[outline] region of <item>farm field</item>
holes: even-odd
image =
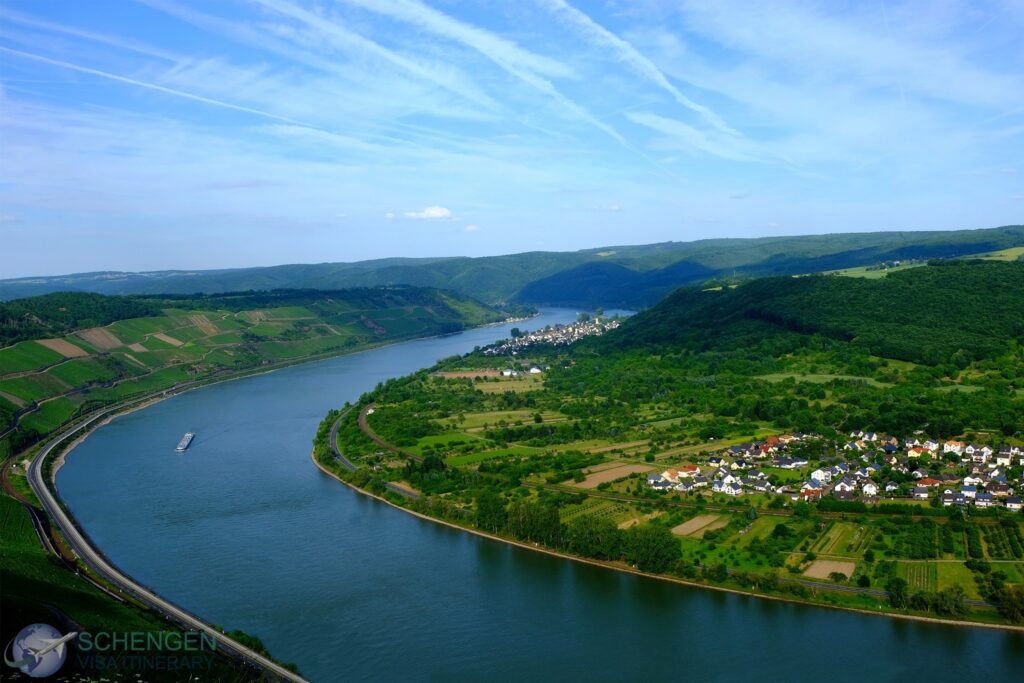
[[[832,573],[841,573],[848,577],[852,576],[856,568],[856,563],[844,561],[826,560],[814,560],[810,565],[803,573],[804,577],[816,579],[828,579]]]
[[[597,488],[600,484],[616,480],[634,473],[642,473],[652,471],[653,467],[642,465],[622,465],[622,466],[606,469],[589,475],[581,482],[572,484],[576,487],[584,489],[590,489]]]
[[[728,522],[728,517],[721,515],[701,515],[677,526],[672,529],[672,533],[681,536],[686,536],[696,538],[701,538],[709,531],[724,527]]]

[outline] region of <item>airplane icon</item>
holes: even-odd
[[[40,641],[46,645],[44,647],[37,649],[31,647],[27,648],[28,653],[37,661],[50,652],[56,650],[59,656],[63,656],[66,643],[77,637],[78,632],[71,632],[58,639],[43,639]]]
[[[24,655],[28,655],[19,660],[14,662],[5,660],[8,665],[16,668],[20,668],[27,665],[39,663],[45,656],[51,652],[56,651],[58,657],[63,657],[66,644],[78,636],[78,632],[71,632],[59,638],[55,639],[42,639],[40,640],[44,645],[38,648],[29,647],[25,648]]]

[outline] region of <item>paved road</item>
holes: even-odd
[[[349,471],[355,471],[356,467],[348,458],[343,455],[338,445],[338,432],[342,421],[347,415],[350,409],[347,409],[338,417],[331,427],[329,438],[334,456],[345,469]],[[420,493],[402,487],[396,484],[389,482],[385,482],[384,487],[400,495],[413,500],[419,499]],[[365,411],[360,415],[359,424],[361,428],[365,423]],[[367,425],[365,429],[370,429]],[[368,406],[367,410],[372,407]],[[370,432],[366,435],[370,436]]]
[[[285,680],[303,682],[303,678],[219,632],[194,615],[182,609],[139,584],[111,564],[100,552],[93,548],[87,539],[78,529],[46,485],[42,471],[43,462],[57,447],[124,405],[119,405],[65,431],[45,445],[30,463],[27,473],[29,484],[43,505],[46,512],[64,535],[69,545],[82,561],[123,592],[131,595],[160,614],[188,628],[205,633],[215,638],[219,649],[228,655],[238,657],[253,666]]]

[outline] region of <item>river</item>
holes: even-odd
[[[486,540],[416,518],[361,495],[322,474],[310,461],[311,439],[325,413],[391,377],[400,376],[505,336],[514,324],[403,343],[195,390],[112,421],[76,448],[56,477],[59,493],[96,544],[124,571],[206,621],[258,635],[277,659],[295,662],[309,680],[595,680],[809,681],[1012,680],[1024,669],[1024,638],[1020,634],[910,622],[770,601],[675,585],[570,562]],[[538,318],[515,326],[527,329],[574,319],[575,311],[546,308]],[[186,430],[198,433],[189,451],[178,455],[173,448]]]

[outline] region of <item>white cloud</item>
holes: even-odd
[[[479,231],[480,227],[474,224],[470,224],[465,227],[465,232],[475,232]]]
[[[448,208],[434,205],[426,207],[419,211],[410,211],[403,214],[404,218],[423,220],[442,220],[452,218],[452,213]]]
[[[622,210],[622,207],[618,204],[612,204],[607,207],[608,212],[618,212]]]

